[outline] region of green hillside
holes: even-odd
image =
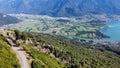
[[[1,33],[2,35],[0,37],[0,51],[2,55],[0,55],[0,67],[3,68],[18,68],[19,66],[17,59],[15,55],[7,43],[6,43],[5,39],[8,38],[10,39],[19,46],[23,48],[23,50],[25,50],[27,54],[27,57],[32,68],[120,68],[120,55],[113,51],[110,51],[106,49],[102,50],[100,50],[100,47],[102,47],[102,44],[99,44],[99,48],[96,47],[98,46],[94,46],[94,44],[92,42],[88,44],[86,41],[84,44],[81,42],[79,40],[78,44],[77,41],[68,39],[61,36],[55,35],[44,34],[34,33],[30,33],[20,32],[16,30],[14,31],[6,31],[6,34],[7,34],[5,37],[5,33],[2,34],[2,32],[5,32],[5,31],[0,31]],[[90,46],[92,47],[89,47]]]
[[[15,54],[11,48],[6,42],[4,37],[0,36],[0,68],[20,68],[20,66],[17,58]]]
[[[80,46],[77,46],[74,44],[69,43],[68,41],[64,41],[65,39],[61,37],[63,40],[63,41],[58,38],[61,36],[55,36],[57,37],[50,35],[44,34],[28,33],[21,32],[17,31],[15,31],[16,36],[17,38],[15,42],[19,45],[24,48],[29,55],[29,59],[33,60],[32,61],[31,64],[33,68],[41,68],[39,67],[51,68],[55,67],[56,68],[87,68],[119,68],[120,66],[120,55],[117,54],[111,51],[106,50],[102,51],[98,49],[83,47],[84,46],[88,45],[87,43],[81,44],[78,45]],[[91,45],[90,43],[89,45]]]

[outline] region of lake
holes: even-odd
[[[120,41],[120,21],[110,21],[112,22],[108,22],[106,23],[107,27],[101,30],[102,33],[108,36],[110,36],[110,39],[103,39],[106,41],[116,42]]]

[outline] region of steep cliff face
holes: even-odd
[[[77,16],[85,14],[92,14],[90,13],[95,14],[120,14],[119,11],[120,13],[120,3],[119,5],[120,0],[9,0],[11,1],[5,0],[0,0],[0,10],[1,8],[0,12],[9,13],[22,13],[37,14],[45,15],[58,16]]]

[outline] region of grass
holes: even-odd
[[[5,42],[4,37],[1,37],[0,35],[0,68],[20,68],[20,66],[18,62],[18,60],[15,53],[14,53],[9,45]]]
[[[68,45],[66,46],[63,45],[65,44],[60,44],[59,37],[55,37],[57,38],[55,40],[51,39],[54,38],[49,36],[50,35],[46,36],[48,35],[44,36],[46,35],[38,36],[36,34],[36,41],[39,40],[40,40],[44,41],[45,44],[48,44],[53,46],[54,47],[58,48],[63,51],[62,53],[62,57],[64,57],[70,62],[71,68],[73,63],[75,67],[76,66],[79,66],[75,68],[79,68],[79,67],[83,68],[81,67],[86,68],[90,68],[88,67],[95,68],[103,68],[101,67],[106,68],[111,68],[116,67],[114,68],[118,68],[120,67],[119,63],[120,65],[120,56],[112,52],[106,51],[104,51],[102,52],[96,49],[95,51],[95,49],[85,48],[80,46],[76,46],[71,44],[64,41],[66,44],[64,45]],[[37,54],[36,55],[40,54],[41,55],[43,56],[38,56],[41,57],[43,57],[42,59],[40,58],[38,59],[44,60],[48,61],[46,60],[47,58],[45,56],[49,56],[48,55],[44,55],[44,56],[41,54],[41,53],[34,50],[30,50],[28,51],[33,51],[32,56],[35,56],[35,54],[35,53],[39,53]],[[47,64],[50,64],[51,66],[50,62],[53,62],[54,62],[56,66],[57,66],[57,62],[56,64],[54,61],[52,61],[49,59],[47,60],[50,60]],[[86,45],[88,44],[85,44],[82,46]],[[43,62],[47,63],[45,61]]]
[[[46,68],[63,68],[64,67],[64,64],[62,62],[58,61],[55,59],[51,57],[49,55],[47,55],[40,52],[40,51],[35,50],[33,47],[29,46],[26,47],[27,52],[29,52],[30,54],[33,57],[34,61],[33,62],[38,66],[38,65],[45,66]],[[35,65],[34,67],[36,67]],[[35,61],[35,60],[37,60]]]

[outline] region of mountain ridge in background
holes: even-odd
[[[0,13],[0,26],[7,25],[8,24],[12,24],[20,22],[20,20],[15,17],[10,16],[5,14]]]
[[[119,9],[120,5],[119,4],[120,0],[9,0],[11,1],[4,0],[0,0],[0,10],[1,8],[0,12],[9,13],[19,13],[34,14],[44,15],[57,16],[78,16],[86,14],[120,14],[119,11],[120,13],[120,7]],[[8,11],[5,10],[7,9]]]

